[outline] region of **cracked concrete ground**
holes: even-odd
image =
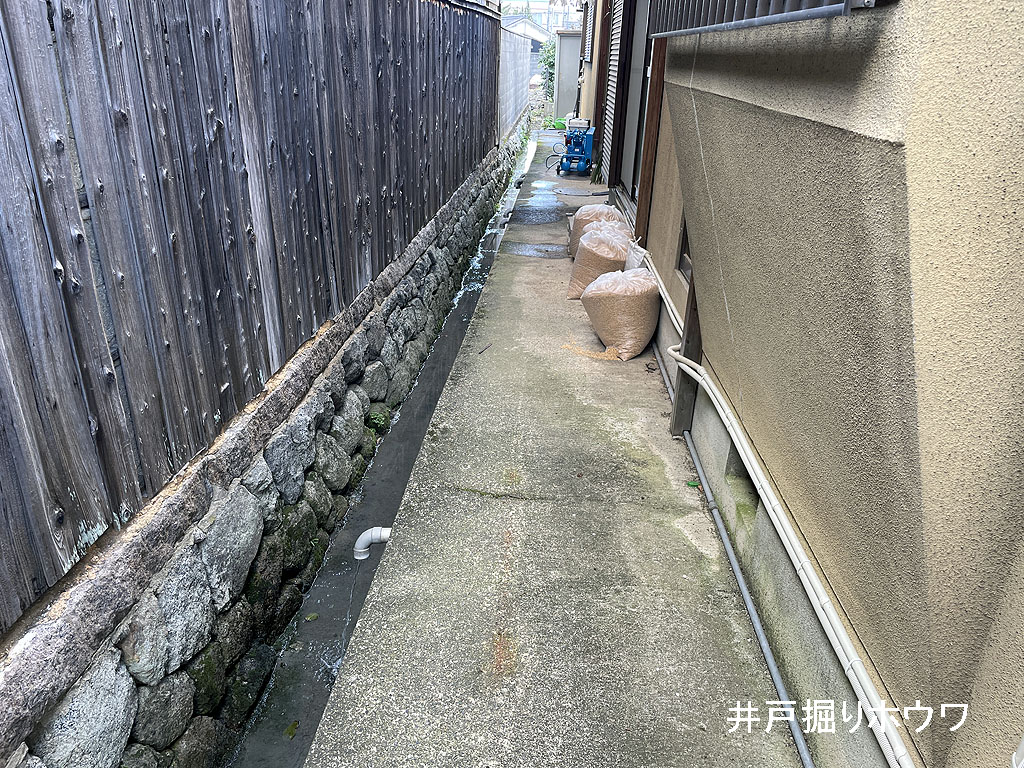
[[[529,172],[483,294],[428,431],[387,546],[306,764],[307,768],[351,766],[686,766],[799,766],[790,735],[778,723],[771,733],[728,733],[729,706],[737,700],[760,703],[777,698],[699,489],[686,486],[695,474],[684,444],[668,436],[669,398],[651,351],[627,363],[607,358],[579,303],[564,298],[572,264],[564,255],[566,213],[602,198],[557,193],[557,189],[588,194],[595,186],[545,173],[543,143]]]

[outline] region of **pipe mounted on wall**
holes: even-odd
[[[895,725],[885,712],[884,703],[862,660],[856,652],[851,639],[780,502],[756,458],[731,408],[705,369],[699,363],[682,356],[679,344],[666,348],[667,355],[678,363],[680,370],[692,378],[708,394],[728,432],[783,544],[817,616],[868,718],[870,727],[889,765],[893,768],[916,768]]]

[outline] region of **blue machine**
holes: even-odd
[[[581,174],[590,174],[592,167],[592,158],[595,127],[578,127],[570,126],[565,133],[565,150],[555,171],[559,174],[575,171]]]

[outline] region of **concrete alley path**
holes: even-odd
[[[607,358],[579,302],[565,299],[571,264],[565,253],[567,212],[602,198],[559,194],[560,189],[586,194],[596,189],[584,180],[561,179],[543,168],[554,134],[541,141],[473,319],[434,415],[387,545],[306,763],[307,768],[414,766],[588,767],[631,766],[793,767],[800,765],[784,722],[771,732],[727,733],[729,708],[737,699],[761,704],[776,697],[727,562],[697,489],[685,485],[695,474],[684,443],[668,436],[669,397],[651,351],[627,363]]]

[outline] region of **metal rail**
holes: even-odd
[[[650,31],[653,38],[690,35],[708,32],[728,31],[775,24],[849,15],[853,3],[848,0],[730,0],[652,0]]]

